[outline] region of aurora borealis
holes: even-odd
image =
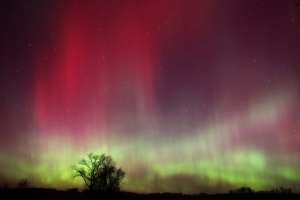
[[[6,183],[13,188],[21,178],[28,178],[30,186],[63,189],[75,187],[82,189],[81,179],[71,180],[71,167],[90,152],[109,154],[126,173],[125,183],[122,190],[147,193],[155,192],[210,193],[223,192],[243,186],[248,186],[255,190],[267,190],[281,186],[292,188],[296,193],[300,191],[300,1],[216,0],[127,0],[49,0],[33,1],[1,1],[0,108],[0,185]]]

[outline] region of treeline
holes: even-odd
[[[229,190],[228,194],[251,194],[255,193],[260,194],[293,194],[292,189],[290,188],[281,187],[269,190],[265,190],[255,191],[253,190],[249,187],[242,187],[237,189],[231,190]]]
[[[229,190],[227,194],[222,194],[216,195],[220,198],[225,197],[223,199],[229,198],[230,199],[278,199],[300,199],[300,194],[296,193],[293,193],[292,189],[284,187],[274,188],[270,190],[261,190],[255,191],[249,187],[241,187],[241,188]]]

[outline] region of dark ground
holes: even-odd
[[[263,194],[259,193],[245,194],[216,194],[208,195],[204,193],[199,194],[191,195],[176,193],[167,193],[141,194],[126,192],[122,192],[111,194],[96,193],[92,194],[85,192],[79,192],[75,189],[67,191],[59,191],[55,189],[33,188],[28,188],[26,189],[0,189],[0,200],[20,199],[29,200],[92,200],[96,199],[111,200],[141,200],[139,199],[148,200],[153,200],[151,199],[160,200],[185,200],[218,199],[222,199],[226,200],[233,199],[246,199],[250,200],[259,199],[300,199],[300,194]]]

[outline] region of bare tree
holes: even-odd
[[[97,186],[96,186],[100,191],[109,192],[119,191],[122,183],[121,182],[122,180],[125,176],[125,172],[120,168],[116,169],[116,164],[111,157],[112,156],[107,156],[103,155],[103,159],[101,159],[101,167],[99,171],[98,170],[99,175],[99,179],[97,182]]]
[[[28,180],[26,179],[21,179],[17,184],[17,188],[22,189],[26,188],[29,184]]]
[[[110,191],[120,191],[122,180],[125,176],[125,172],[120,168],[119,169],[115,169],[117,170],[115,171],[110,175],[112,176],[109,176],[108,186],[107,190]]]
[[[100,155],[96,155],[90,152],[87,159],[81,159],[78,166],[75,165],[71,167],[74,172],[72,176],[73,179],[80,176],[83,180],[85,186],[92,192],[96,189],[102,191],[119,191],[122,183],[121,182],[125,176],[125,172],[120,168],[116,169],[116,164],[111,157],[104,154]]]
[[[93,191],[96,183],[97,177],[97,170],[98,172],[100,165],[100,161],[99,163],[100,156],[98,155],[94,155],[93,153],[89,153],[91,154],[88,154],[88,159],[81,159],[79,163],[79,166],[72,166],[72,170],[75,171],[73,175],[72,174],[73,179],[77,177],[81,177],[83,179],[85,187],[86,186],[91,191]]]

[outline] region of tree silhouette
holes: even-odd
[[[279,188],[273,189],[269,192],[271,193],[284,194],[292,194],[292,192],[291,188],[287,188],[281,187]]]
[[[253,193],[253,190],[249,187],[243,187],[239,188],[235,190],[229,190],[229,193],[232,194],[249,194]]]
[[[116,164],[111,157],[104,154],[100,155],[96,155],[90,152],[87,159],[81,159],[78,166],[72,166],[72,170],[75,171],[72,176],[73,179],[80,176],[83,180],[85,186],[92,192],[97,189],[103,192],[112,192],[119,191],[122,183],[121,181],[125,176],[125,172],[120,168],[116,168]]]
[[[29,184],[27,180],[28,179],[21,179],[17,184],[17,188],[22,189],[26,188]]]

